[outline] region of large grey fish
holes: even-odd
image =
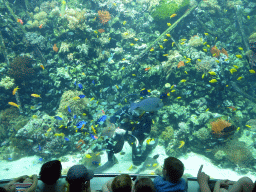
[[[132,111],[136,109],[140,109],[145,111],[147,112],[151,112],[156,111],[163,107],[164,104],[163,103],[160,98],[150,97],[152,98],[148,98],[141,101],[137,103],[131,103],[131,105],[130,110]]]

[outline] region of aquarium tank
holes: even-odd
[[[60,160],[62,164],[62,175],[66,175],[70,167],[76,164],[81,164],[97,173],[126,173],[156,175],[161,174],[164,159],[171,156],[180,159],[185,167],[184,173],[189,177],[196,177],[199,167],[204,164],[203,171],[207,172],[212,178],[236,180],[242,176],[248,176],[255,179],[256,169],[256,2],[252,0],[30,0],[0,0],[0,167],[1,171],[0,179],[14,178],[23,175],[39,174],[41,166],[47,161]]]

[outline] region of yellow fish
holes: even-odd
[[[115,85],[118,90],[119,88],[119,86],[117,85]]]
[[[167,26],[171,26],[171,23],[167,23]]]
[[[237,72],[237,70],[233,68],[229,70],[232,75],[233,75],[234,72]]]
[[[163,46],[161,45],[158,46],[162,49],[163,49]]]
[[[250,125],[246,125],[246,127],[251,128],[251,126]]]
[[[167,93],[167,96],[170,96],[170,93]]]
[[[181,148],[185,145],[185,141],[180,141],[180,146],[177,148]]]
[[[96,131],[94,127],[93,126],[92,124],[91,127],[91,128],[94,133],[95,135],[96,133]]]
[[[179,82],[187,82],[185,81],[187,80],[183,79]]]
[[[237,69],[240,68],[236,65],[232,65]]]
[[[179,43],[182,45],[183,45],[186,43],[184,42]]]
[[[170,34],[166,34],[167,37],[171,37],[171,35]]]
[[[175,92],[175,90],[170,91],[173,92]]]
[[[208,107],[205,111],[207,111],[205,112],[209,111],[209,109]]]
[[[125,68],[126,67],[122,67],[121,70],[124,70]]]
[[[31,94],[32,97],[41,98],[40,95],[36,94]]]
[[[134,41],[138,41],[139,39],[138,38],[134,38]]]
[[[95,34],[99,33],[97,32],[99,31],[94,31]]]
[[[75,101],[81,98],[78,96],[74,97],[73,100],[75,100]]]
[[[127,36],[128,35],[130,34],[128,32],[124,32],[126,33],[122,33]]]
[[[136,76],[136,74],[132,74],[132,76]]]
[[[177,16],[177,14],[173,14],[169,17],[172,18],[174,17]]]
[[[89,100],[92,101],[95,99],[95,98],[94,97]]]
[[[163,41],[165,42],[169,40],[165,39]]]
[[[220,63],[220,61],[219,60],[215,60],[215,62]]]
[[[252,69],[248,71],[251,73],[254,74],[256,73],[255,70]]]
[[[93,157],[89,154],[85,154],[87,155],[85,157],[89,159],[90,158],[91,158]]]
[[[240,129],[240,127],[238,127],[237,130],[238,132]]]
[[[207,33],[203,33],[207,36],[210,34]]]
[[[151,52],[155,50],[154,49],[153,46],[150,50]]]
[[[132,164],[128,169],[129,171],[132,170],[133,166]]]
[[[244,49],[242,47],[238,47],[238,49],[242,51]]]
[[[216,73],[212,71],[208,72],[210,75],[216,75]]]
[[[207,49],[203,49],[204,52],[207,52]]]
[[[206,45],[207,43],[208,42],[204,42],[203,45]]]
[[[188,72],[186,71],[183,72],[186,74],[188,74]]]
[[[134,44],[132,43],[130,43],[130,46],[134,46]]]
[[[81,115],[86,116],[86,113],[84,113]]]
[[[186,63],[190,63],[192,61],[186,61]]]
[[[202,79],[204,79],[205,75],[204,73],[202,76]]]
[[[243,77],[241,76],[236,79],[239,80],[243,79]]]
[[[123,58],[122,61],[126,60],[127,59]]]
[[[85,76],[85,73],[83,71],[82,75]]]
[[[242,55],[236,55],[237,58],[242,58]]]
[[[197,59],[198,62],[201,62],[201,59]]]
[[[216,83],[218,81],[215,79],[213,79],[208,82],[212,83]]]
[[[174,46],[175,42],[172,42],[172,48]]]
[[[155,163],[151,166],[155,167],[159,164],[157,163]]]
[[[37,115],[33,115],[32,118],[36,119],[38,116]]]
[[[152,120],[153,125],[155,123],[153,119]]]
[[[127,22],[128,21],[125,21],[121,24],[125,25]]]
[[[15,95],[16,91],[21,88],[18,88],[18,85],[15,89],[14,87],[12,94]]]
[[[12,102],[8,102],[8,104],[16,107],[19,108],[20,105],[15,104],[17,103]]]
[[[248,14],[247,19],[250,20],[250,16]]]
[[[181,99],[180,95],[178,98],[177,96],[177,99]]]
[[[210,48],[210,45],[207,45],[207,48]],[[215,55],[216,55],[216,54],[215,53]]]
[[[170,89],[173,89],[174,87],[174,85],[172,85]]]
[[[163,56],[168,56],[168,54],[163,54]]]

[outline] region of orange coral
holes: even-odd
[[[227,128],[225,127],[230,127],[231,125],[232,124],[222,119],[218,119],[218,120],[211,122],[211,126],[213,127],[211,127],[213,134],[215,134],[219,136],[223,135],[222,134],[223,129]]]
[[[76,148],[80,150],[81,150],[81,146],[86,143],[85,142],[85,141],[81,139],[77,142]]]
[[[180,61],[177,66],[177,68],[184,67],[185,66],[184,61]]]
[[[218,58],[220,55],[220,51],[216,46],[216,45],[212,47],[210,51],[213,56],[214,54],[214,57]]]
[[[104,24],[108,22],[111,18],[111,16],[109,12],[107,11],[103,11],[99,10],[98,12],[99,18],[101,23]]]
[[[228,53],[223,47],[222,50],[220,52],[224,54],[228,57]]]
[[[106,31],[103,29],[98,29],[98,32],[102,33]]]
[[[58,46],[57,48],[56,44],[54,44],[53,49],[57,54],[58,51]]]

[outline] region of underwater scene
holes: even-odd
[[[178,158],[184,163],[186,175],[196,177],[200,165],[204,164],[204,169],[213,178],[236,179],[246,175],[255,178],[256,170],[256,2],[252,0],[65,0],[0,0],[0,180],[38,173],[45,162],[56,159],[61,160],[63,168],[62,174],[66,175],[69,168],[75,164],[82,164],[96,173],[113,173],[160,174],[165,157],[172,156]]]

